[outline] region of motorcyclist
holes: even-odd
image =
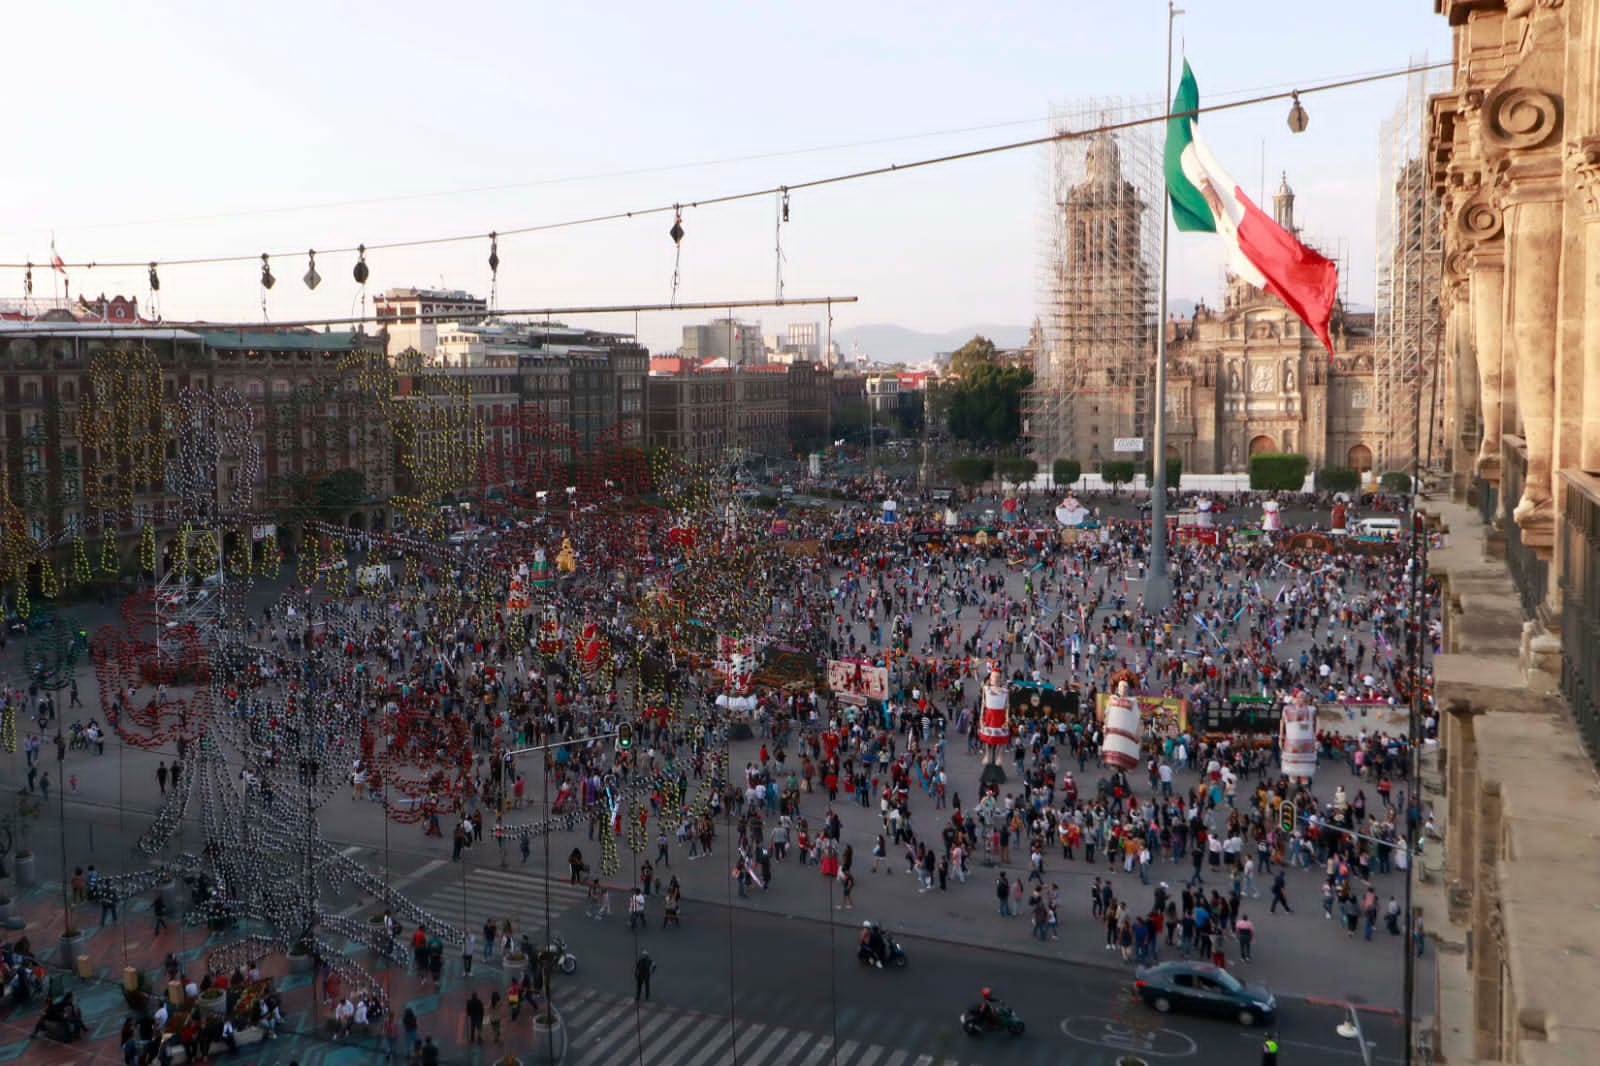
[[[887,945],[885,937],[881,928],[870,921],[864,921],[860,941],[860,957],[868,961],[882,963],[887,961]]]
[[[983,987],[980,991],[980,1001],[977,1012],[979,1021],[991,1025],[998,1025],[1000,1019],[999,1014],[1000,1002],[994,996],[991,988]]]

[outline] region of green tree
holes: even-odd
[[[1033,458],[1012,456],[999,459],[996,467],[1004,479],[1015,484],[1031,482],[1038,472],[1039,464]]]
[[[1317,472],[1315,482],[1318,489],[1325,492],[1355,492],[1360,486],[1360,473],[1352,467],[1327,467]]]
[[[994,474],[995,462],[992,458],[984,456],[963,456],[949,460],[946,464],[946,470],[950,477],[965,487],[972,488],[990,479]]]
[[[346,515],[359,507],[366,495],[366,478],[364,472],[352,468],[333,471],[315,479],[312,483],[312,506],[315,516],[325,521],[342,524]]]
[[[1075,459],[1056,459],[1052,466],[1052,476],[1056,486],[1069,486],[1077,482],[1082,474],[1082,465]]]
[[[1255,491],[1299,491],[1303,488],[1309,464],[1306,455],[1294,453],[1257,453],[1250,457],[1250,486]]]
[[[1412,481],[1410,474],[1397,471],[1393,471],[1382,474],[1379,480],[1379,485],[1382,491],[1389,493],[1407,493],[1411,491]]]
[[[1033,382],[1032,372],[1025,368],[981,365],[949,387],[949,429],[953,436],[980,445],[1011,445],[1021,434],[1022,395]]]
[[[1136,467],[1133,460],[1106,460],[1101,463],[1100,475],[1104,481],[1112,486],[1115,493],[1117,486],[1131,483],[1134,479]]]
[[[266,488],[266,497],[272,507],[278,524],[294,527],[315,515],[315,495],[311,479],[304,475],[296,474],[278,475],[269,481]]]
[[[963,376],[982,366],[994,367],[997,348],[990,339],[976,334],[972,339],[951,355],[949,366],[950,373],[957,376]]]
[[[1165,465],[1166,487],[1170,489],[1177,489],[1180,484],[1183,466],[1181,457],[1169,457]],[[1153,461],[1147,460],[1144,465],[1144,473],[1147,485],[1153,485],[1153,478],[1154,468]]]

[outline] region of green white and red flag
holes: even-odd
[[[1200,136],[1197,123],[1198,88],[1186,60],[1168,123],[1165,151],[1165,176],[1176,226],[1183,232],[1215,232],[1225,240],[1230,270],[1281,299],[1332,352],[1328,329],[1338,281],[1336,264],[1304,244],[1255,204],[1223,169]]]

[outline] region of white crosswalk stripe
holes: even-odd
[[[511,870],[478,868],[468,870],[462,878],[448,884],[440,884],[414,896],[419,905],[447,920],[465,923],[466,927],[475,929],[487,918],[512,918],[519,928],[529,920],[543,917],[547,896],[552,913],[564,913],[587,901],[587,889],[563,879],[551,879],[548,884],[541,875]]]
[[[957,1059],[849,1039],[836,1045],[831,1034],[754,1022],[731,1025],[726,1017],[647,1004],[636,1011],[633,1000],[584,989],[558,1000],[572,1044],[568,1061],[574,1066],[599,1066],[624,1061],[650,1066],[948,1066],[962,1066]]]

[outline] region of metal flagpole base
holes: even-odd
[[[1170,573],[1157,574],[1151,571],[1146,578],[1144,589],[1144,603],[1146,610],[1155,611],[1163,610],[1170,604],[1172,597],[1172,586]]]

